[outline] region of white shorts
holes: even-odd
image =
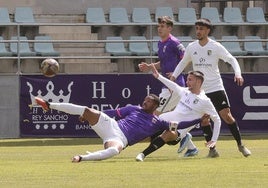
[[[111,118],[107,115],[106,114],[101,112],[100,115],[99,121],[93,126],[92,127],[92,128],[100,137],[103,141],[103,143],[105,143],[109,141],[116,141],[120,143],[123,148],[125,148],[128,144],[127,138],[125,136],[119,127],[117,121],[116,121],[112,118]]]
[[[160,105],[157,109],[158,112],[166,112],[170,111],[174,109],[178,103],[180,98],[179,99],[179,95],[175,92],[171,92],[168,88],[162,88],[161,93],[159,95],[160,101]]]

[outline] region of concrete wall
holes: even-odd
[[[18,138],[20,134],[19,127],[19,76],[15,75],[0,75],[0,86],[1,90],[0,95],[0,138]]]

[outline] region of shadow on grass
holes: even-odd
[[[0,147],[4,147],[11,146],[9,147],[28,146],[50,146],[69,145],[83,145],[102,144],[102,140],[99,138],[20,138],[16,139],[6,139],[0,140]]]

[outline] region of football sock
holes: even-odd
[[[212,130],[210,125],[205,125],[207,126],[202,126],[202,128],[204,135],[205,139],[207,142],[211,140],[213,132],[212,134]]]
[[[201,126],[204,133],[205,140],[207,141],[207,142],[211,140],[213,134],[212,130],[211,125],[207,125],[205,126]],[[215,145],[214,147],[211,147],[210,150],[215,149]]]
[[[232,123],[234,124],[228,124],[228,126],[231,132],[237,143],[237,145],[242,145],[241,136],[239,129],[239,128],[236,122]]]
[[[84,111],[86,107],[84,106],[77,105],[69,103],[50,103],[49,109],[53,109],[64,112],[69,114],[76,115],[81,115],[79,116],[83,115]]]
[[[82,161],[87,161],[92,160],[90,161],[97,160],[102,160],[107,159],[119,154],[120,153],[118,149],[115,147],[111,147],[107,148],[107,149],[94,152],[86,154],[87,155],[80,155]]]
[[[142,153],[146,156],[150,154],[155,151],[161,147],[165,144],[165,141],[159,136],[153,140],[150,144]]]
[[[187,149],[195,149],[196,147],[192,141],[191,139],[190,139],[187,145]]]

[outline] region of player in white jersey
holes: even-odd
[[[214,123],[214,130],[211,139],[205,144],[209,147],[214,147],[218,138],[220,131],[221,121],[219,116],[217,112],[210,99],[206,96],[204,92],[201,88],[204,78],[203,72],[197,71],[192,71],[188,73],[187,79],[186,83],[188,87],[182,87],[159,74],[154,65],[152,63],[152,70],[154,77],[160,80],[164,84],[172,91],[178,95],[179,95],[180,99],[175,109],[172,111],[161,114],[159,117],[166,120],[178,121],[179,123],[178,129],[184,128],[188,131],[196,126],[186,127],[182,127],[183,122],[188,122],[202,117],[207,114]],[[143,161],[146,156],[163,146],[164,144],[165,137],[171,137],[171,135],[176,135],[177,133],[176,131],[166,130],[164,133],[152,141],[150,145],[141,153],[136,157],[136,161]],[[179,135],[183,137],[182,133]]]
[[[238,86],[242,86],[244,81],[241,72],[240,67],[236,59],[219,43],[213,40],[208,37],[212,29],[212,25],[208,19],[199,19],[195,24],[197,40],[189,44],[186,50],[183,58],[176,68],[170,80],[174,80],[184,69],[192,61],[193,70],[200,71],[204,73],[204,77],[205,79],[202,87],[207,95],[211,100],[223,121],[227,124],[237,143],[239,151],[246,157],[252,154],[243,144],[241,140],[241,136],[238,125],[235,119],[232,115],[230,110],[230,106],[228,98],[224,88],[218,65],[220,59],[230,64],[234,70],[235,75],[234,78],[234,82],[236,82]],[[212,133],[210,126],[205,126],[203,129],[206,140],[210,140]],[[210,151],[208,157],[218,157],[219,155],[214,146]]]

